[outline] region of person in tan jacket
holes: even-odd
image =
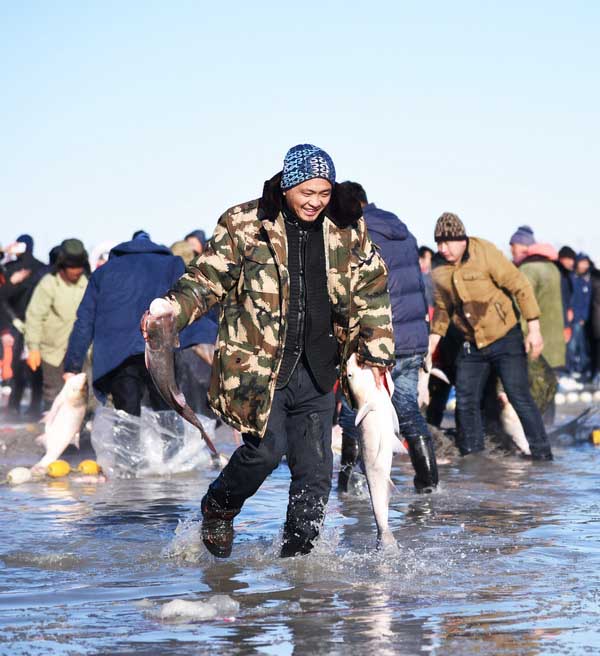
[[[465,339],[456,361],[457,433],[457,445],[462,455],[484,451],[484,436],[480,406],[484,387],[492,368],[496,371],[523,426],[534,459],[552,460],[552,454],[541,416],[530,393],[527,372],[527,354],[534,359],[538,358],[544,346],[539,323],[540,311],[529,281],[494,245],[483,239],[467,236],[465,227],[457,215],[445,212],[436,222],[435,239],[440,255],[447,261],[433,270],[434,294],[434,311],[429,342],[429,359],[452,322]],[[519,322],[518,310],[527,323],[528,331],[524,339]]]

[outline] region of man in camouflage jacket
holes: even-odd
[[[334,404],[333,386],[339,369],[345,389],[345,362],[354,351],[365,366],[371,367],[378,382],[383,370],[394,365],[394,341],[385,265],[368,237],[359,205],[343,197],[335,182],[335,169],[328,153],[308,144],[293,147],[285,157],[283,171],[266,182],[262,198],[229,208],[221,217],[204,253],[194,260],[168,296],[179,330],[206,313],[213,304],[220,303],[220,325],[209,393],[210,406],[225,421],[242,432],[244,443],[210,487],[202,502],[204,544],[215,556],[228,557],[233,539],[232,520],[286,454],[292,478],[281,556],[291,556],[310,552],[318,535],[330,489],[332,472],[331,427]]]

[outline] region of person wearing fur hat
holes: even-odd
[[[29,352],[27,359],[28,366],[34,373],[41,367],[43,378],[43,396],[44,406],[48,409],[63,386],[63,364],[70,334],[74,324],[77,310],[87,287],[87,275],[89,271],[88,255],[81,241],[73,238],[64,240],[60,246],[52,272],[45,275],[36,286],[26,312],[25,329],[25,339]]]
[[[310,553],[318,537],[330,491],[333,460],[331,446],[332,420],[335,404],[333,389],[340,365],[343,389],[347,390],[346,361],[353,352],[381,386],[385,370],[395,365],[393,332],[385,266],[367,233],[360,205],[338,188],[333,160],[324,150],[308,143],[292,147],[284,157],[283,170],[265,183],[262,198],[234,206],[221,216],[211,240],[163,300],[164,313],[172,313],[180,330],[220,302],[220,322],[209,396],[212,410],[243,435],[243,442],[201,501],[203,542],[209,551],[220,558],[231,555],[234,518],[286,455],[291,472],[288,507],[280,556],[287,557]],[[141,319],[144,334],[148,313]]]
[[[522,424],[534,459],[551,460],[552,454],[541,415],[531,395],[528,382],[527,353],[534,359],[540,355],[544,346],[540,328],[540,311],[531,285],[525,276],[492,244],[484,239],[468,237],[463,223],[455,213],[444,213],[438,218],[434,234],[438,250],[446,262],[433,270],[435,306],[429,342],[428,361],[452,322],[464,339],[456,363],[457,431],[457,446],[463,456],[484,450],[484,436],[480,404],[484,386],[493,367],[503,384],[504,389]],[[528,327],[528,335],[524,338],[513,303],[514,298]]]

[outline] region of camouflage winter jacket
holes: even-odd
[[[220,303],[219,333],[209,392],[210,407],[229,424],[241,431],[264,436],[285,344],[289,296],[289,281],[286,233],[281,209],[282,199],[279,174],[265,184],[263,198],[233,207],[222,215],[204,253],[194,260],[166,298],[174,305],[179,330],[202,315],[215,303]],[[332,332],[337,337],[343,385],[346,389],[345,364],[352,352],[357,351],[367,364],[389,366],[394,365],[394,339],[385,265],[367,235],[365,224],[358,207],[346,202],[336,185],[323,223],[329,296],[332,313]]]

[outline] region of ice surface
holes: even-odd
[[[187,620],[198,621],[216,618],[233,617],[239,613],[239,603],[227,595],[215,595],[210,597],[207,601],[192,601],[180,599],[176,599],[163,605],[160,611],[160,618],[164,620]]]

